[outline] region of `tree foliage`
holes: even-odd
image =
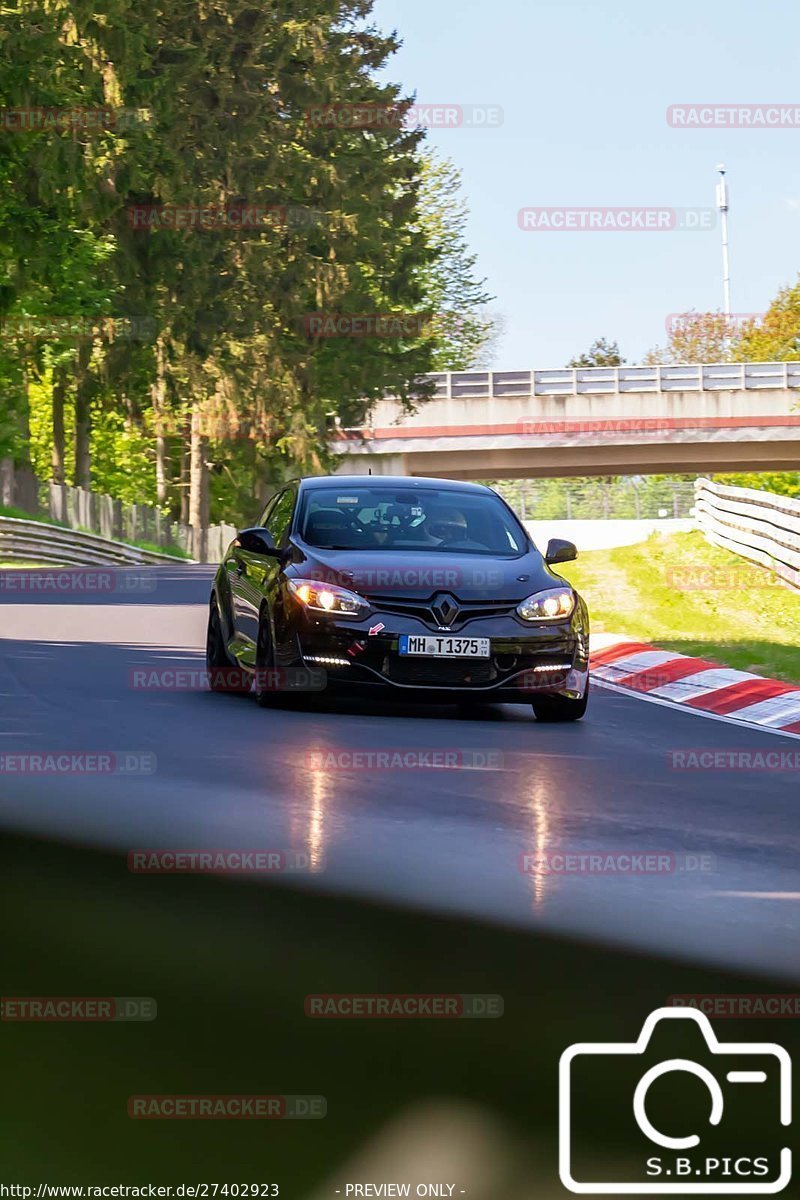
[[[651,365],[676,363],[691,364],[716,363],[731,361],[737,332],[727,317],[721,312],[707,313],[690,312],[679,314],[674,314],[666,345],[662,347],[655,347],[644,356],[643,363]]]
[[[500,318],[489,313],[486,307],[493,298],[485,289],[485,281],[476,278],[477,256],[470,251],[467,236],[468,208],[461,194],[462,180],[458,168],[449,160],[440,158],[428,150],[423,156],[420,180],[419,211],[420,226],[426,242],[434,251],[431,261],[423,268],[421,281],[424,293],[429,297],[439,340],[434,356],[434,367],[439,370],[464,370],[485,363],[502,327]]]
[[[125,499],[152,500],[200,525],[213,518],[235,519],[253,509],[254,497],[287,475],[331,467],[328,432],[333,422],[358,425],[370,403],[389,390],[408,405],[425,396],[418,379],[429,370],[472,365],[494,332],[481,311],[489,299],[466,244],[466,214],[457,171],[424,152],[422,133],[406,128],[401,117],[411,101],[379,74],[399,43],[371,24],[372,0],[195,0],[109,1],[101,13],[84,0],[19,0],[17,7],[0,9],[0,42],[6,63],[0,87],[2,107],[72,111],[78,119],[0,131],[0,319],[42,319],[45,335],[5,336],[0,347],[0,450],[25,457],[32,432],[34,460]],[[389,314],[416,317],[390,333],[334,337],[312,317],[366,318]],[[43,318],[85,318],[84,332],[53,336]],[[325,113],[383,112],[386,121],[325,120]]]
[[[626,360],[621,355],[617,341],[610,342],[605,338],[598,338],[593,342],[588,351],[572,358],[566,365],[571,368],[616,367],[624,364]]]

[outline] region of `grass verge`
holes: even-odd
[[[727,666],[800,684],[800,594],[777,581],[773,575],[729,552],[708,544],[698,531],[668,535],[657,534],[636,545],[582,554],[577,562],[558,568],[588,601],[594,632],[606,631],[630,636],[684,654],[703,657]]]

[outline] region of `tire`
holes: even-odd
[[[263,609],[259,621],[256,651],[256,676],[253,690],[258,704],[263,708],[272,708],[276,707],[297,711],[306,711],[313,708],[320,694],[260,687],[260,680],[272,673],[277,674],[271,628],[268,613]]]
[[[218,604],[214,598],[210,609],[207,633],[206,650],[206,668],[209,687],[212,692],[232,694],[243,694],[250,691],[250,683],[242,669],[231,663],[226,650]]]
[[[254,689],[257,704],[263,708],[270,707],[275,704],[276,696],[275,692],[260,686],[260,678],[267,674],[274,665],[274,658],[271,632],[268,615],[263,609],[259,619],[256,652],[256,677]]]
[[[575,721],[581,719],[586,713],[589,695],[589,685],[587,680],[586,690],[582,698],[577,700],[561,696],[542,696],[535,699],[530,703],[537,721],[546,723]]]

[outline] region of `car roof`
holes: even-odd
[[[387,475],[337,475],[304,477],[299,481],[304,491],[327,485],[348,486],[371,484],[392,487],[400,485],[410,486],[419,485],[435,486],[438,490],[469,491],[478,493],[492,491],[486,485],[471,482],[430,477]]]

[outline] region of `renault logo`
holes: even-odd
[[[458,618],[460,611],[459,606],[454,597],[448,594],[438,594],[434,598],[431,608],[432,613],[437,623],[441,626],[450,626]]]

